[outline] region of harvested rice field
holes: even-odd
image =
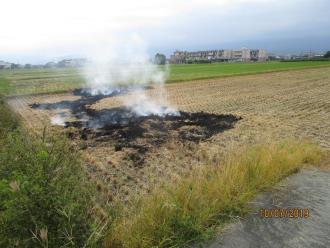
[[[91,177],[97,181],[99,190],[106,194],[109,201],[125,201],[136,195],[150,192],[152,188],[160,183],[187,173],[195,167],[201,166],[207,162],[212,163],[228,149],[233,147],[256,143],[267,140],[279,140],[285,138],[309,139],[326,149],[330,149],[330,67],[320,68],[213,79],[208,79],[170,84],[166,85],[166,105],[177,110],[179,114],[160,118],[156,116],[138,117],[125,108],[124,104],[134,91],[125,91],[107,96],[89,96],[78,90],[68,93],[18,96],[9,98],[9,103],[21,116],[27,128],[36,133],[42,134],[45,125],[50,132],[64,132],[80,150],[85,165]],[[156,99],[161,90],[155,86],[144,90],[148,96]],[[109,115],[114,121],[108,122]]]

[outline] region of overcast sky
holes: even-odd
[[[176,49],[191,50],[251,47],[249,48],[264,48],[268,51],[285,54],[311,50],[318,51],[330,50],[330,0],[324,0],[115,0],[16,0],[6,0],[1,2],[0,28],[0,60],[6,60],[23,63],[43,63],[50,60],[68,57],[80,57],[87,56],[88,52],[96,47],[105,47],[113,42],[124,45],[130,43],[133,36],[143,40],[143,45],[149,55],[159,51],[168,55]]]

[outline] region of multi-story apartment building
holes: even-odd
[[[253,50],[244,48],[240,50],[218,50],[198,51],[194,52],[182,51],[175,51],[173,55],[172,54],[170,58],[170,62],[175,64],[182,63],[195,63],[202,62],[225,61],[263,61],[267,60],[268,56],[266,51],[261,49]]]

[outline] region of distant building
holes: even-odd
[[[281,59],[284,60],[317,60],[321,59],[321,61],[324,57],[324,54],[322,53],[318,53],[310,51],[305,53],[303,52],[297,55],[297,54],[290,55],[292,54],[288,54],[284,56],[281,56]]]
[[[57,63],[58,67],[81,67],[85,65],[87,61],[85,60],[87,59],[65,59]]]
[[[11,69],[12,65],[13,64],[8,62],[2,61],[0,61],[0,69]]]
[[[265,50],[257,49],[256,50],[244,48],[239,50],[216,50],[198,51],[194,52],[182,51],[176,51],[171,55],[170,59],[170,63],[176,64],[187,63],[203,63],[233,61],[243,61],[241,62],[250,61],[266,61],[268,58],[267,52]]]

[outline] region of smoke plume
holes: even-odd
[[[88,57],[88,62],[83,71],[85,77],[89,88],[92,95],[108,95],[125,89],[125,91],[129,90],[128,96],[123,98],[123,104],[134,112],[135,114],[143,116],[152,115],[176,115],[179,113],[168,106],[166,98],[167,98],[166,92],[164,86],[168,73],[168,67],[155,65],[147,54],[146,45],[138,35],[133,35],[122,42],[111,40],[105,45],[92,50]],[[146,93],[145,87],[151,86],[156,89],[157,94],[152,97]]]
[[[65,126],[65,122],[63,118],[61,116],[57,115],[56,115],[52,117],[51,118],[51,124],[54,125]]]

